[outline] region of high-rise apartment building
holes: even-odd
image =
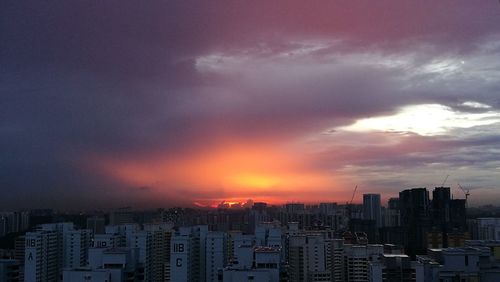
[[[241,265],[239,262],[235,264],[231,264],[223,270],[223,282],[255,281],[276,282],[280,281],[280,252],[279,248],[273,247],[255,247],[247,248],[244,246],[240,246],[239,251],[244,251],[244,253],[237,256],[241,258],[246,257],[241,261],[245,261],[245,265]],[[246,250],[250,251],[249,255],[247,254]]]
[[[17,212],[0,212],[0,237],[10,233],[26,231],[29,227],[30,221],[29,212],[25,211],[21,211]]]
[[[381,199],[380,194],[363,194],[363,218],[366,220],[374,220],[376,228],[378,228],[382,227],[381,208]]]
[[[91,244],[92,232],[88,229],[84,229],[80,230],[69,230],[64,234],[63,241],[64,239],[63,248],[63,268],[75,268],[84,266],[87,264],[88,256],[88,250]]]
[[[383,254],[378,261],[372,262],[370,263],[369,272],[369,282],[376,282],[401,281],[408,282],[424,282],[424,266],[420,263],[411,260],[409,256],[402,254]]]
[[[120,208],[115,210],[110,213],[110,225],[121,225],[125,224],[134,223],[134,214],[132,208],[128,207],[124,207],[126,208]]]
[[[330,268],[332,269],[332,281],[336,282],[340,282],[345,281],[344,264],[344,240],[342,239],[333,239],[332,238],[330,247],[331,249],[331,264]]]
[[[164,281],[170,279],[170,247],[172,231],[172,226],[168,224],[145,224],[143,230],[134,232],[133,235],[132,245],[127,247],[137,248],[139,252],[139,257],[138,261],[144,274],[144,281]]]
[[[479,240],[500,240],[500,218],[478,218],[474,220],[473,219],[471,231],[472,235],[472,239]]]
[[[33,232],[27,232],[25,236],[25,250],[24,277],[25,281],[56,281],[61,273],[63,268],[71,268],[84,266],[87,261],[88,249],[91,243],[91,230],[75,230],[73,223],[56,223],[54,224],[42,224]]]
[[[93,234],[104,234],[105,232],[105,219],[104,217],[95,216],[87,218],[87,222],[86,225],[87,229],[88,229],[92,230]]]
[[[414,188],[405,190],[399,193],[399,201],[401,220],[401,224],[405,233],[405,237],[404,246],[407,253],[411,256],[418,254],[425,254],[427,250],[427,233],[431,227],[430,204],[429,194],[426,188]]]
[[[332,275],[331,269],[328,269],[327,264],[328,256],[332,256],[326,252],[328,243],[321,234],[308,234],[306,235],[297,235],[289,238],[288,254],[289,264],[289,275],[290,281],[298,282],[301,281],[331,281]]]
[[[59,262],[60,258],[58,242],[58,236],[57,231],[44,230],[33,232],[27,232],[25,236],[25,252],[24,275],[24,281],[29,282],[57,281],[60,269],[61,269]]]
[[[345,244],[344,247],[344,281],[349,282],[368,281],[369,275],[369,263],[372,262],[378,261],[379,257],[384,253],[383,245],[357,245]]]
[[[171,258],[170,263],[171,281],[205,281],[206,267],[206,253],[206,237],[208,233],[208,226],[198,225],[199,226],[182,227],[172,236],[171,245]]]
[[[205,253],[206,255],[206,282],[215,282],[219,281],[219,274],[227,264],[226,250],[227,246],[227,234],[224,232],[210,232],[207,234],[205,247],[206,249]]]

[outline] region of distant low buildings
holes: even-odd
[[[142,213],[126,208],[112,211],[111,225],[106,225],[104,216],[79,217],[80,229],[70,222],[42,224],[15,240],[15,249],[4,253],[13,258],[0,261],[0,277],[6,281],[105,281],[113,282],[132,281],[205,281],[209,282],[254,281],[301,281],[370,282],[398,281],[415,282],[477,281],[500,281],[500,241],[496,239],[500,234],[500,220],[495,218],[481,218],[465,223],[465,200],[451,199],[448,187],[437,187],[430,198],[426,188],[415,188],[402,191],[399,198],[390,198],[386,208],[381,207],[379,194],[365,194],[363,204],[339,205],[331,201],[313,205],[291,203],[278,207],[256,202],[254,206],[223,207],[210,210],[184,209],[157,209]]]

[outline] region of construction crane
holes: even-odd
[[[441,187],[444,187],[445,184],[450,175],[448,174],[447,174],[443,182],[442,183]]]
[[[349,203],[349,205],[352,205],[352,203],[354,199],[356,191],[357,191],[358,185],[356,185],[352,195],[351,199]]]
[[[465,195],[465,203],[467,207],[468,199],[468,198],[470,194],[469,189],[465,190],[460,184],[460,183],[457,182],[457,183],[459,187],[463,192]]]
[[[357,192],[358,185],[356,185],[353,192],[352,196],[349,202],[346,202],[345,209],[346,215],[345,213],[347,222],[345,222],[345,228],[348,229],[348,223],[350,220],[352,216],[352,204],[355,196],[356,190]]]

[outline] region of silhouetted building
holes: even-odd
[[[450,220],[450,203],[451,199],[450,194],[450,187],[436,187],[433,192],[432,206],[433,224],[435,226],[439,226],[442,231],[446,230],[447,225]]]
[[[387,281],[394,282],[398,281],[411,282],[419,282],[424,281],[424,269],[422,264],[411,260],[407,255],[401,254],[385,254],[380,256],[380,260],[370,263],[369,281],[374,282],[383,282]]]
[[[92,230],[93,234],[104,234],[105,232],[105,218],[96,216],[91,217],[87,218],[87,225],[86,223],[87,229],[88,229]]]
[[[429,194],[426,188],[414,188],[412,189],[405,190],[399,193],[400,204],[401,224],[403,227],[406,234],[404,245],[406,252],[412,257],[418,254],[425,254],[427,249],[427,232],[431,226],[430,217],[430,205]]]
[[[21,281],[20,278],[20,263],[18,260],[12,259],[0,259],[0,281],[5,282],[16,282]]]
[[[466,217],[466,200],[464,199],[454,199],[450,201],[450,227],[454,229],[462,230],[466,230],[467,228]]]
[[[126,208],[120,208],[115,210],[110,213],[110,225],[118,225],[130,223],[134,223],[133,213],[132,208],[128,207],[124,207]]]
[[[363,194],[363,218],[366,220],[371,220],[375,221],[375,224],[376,228],[380,228],[382,226],[381,223],[382,222],[381,215],[381,201],[380,194]]]

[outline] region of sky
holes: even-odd
[[[402,190],[414,187],[450,186],[455,199],[465,197],[457,183],[470,190],[469,205],[500,204],[500,4],[497,0],[339,1],[189,1],[39,1],[0,1],[0,202],[4,208],[37,207],[68,208],[210,206],[223,202],[265,201],[274,204],[290,202],[348,202],[356,185],[358,189],[354,202],[360,202],[362,193],[381,193],[384,201]]]

